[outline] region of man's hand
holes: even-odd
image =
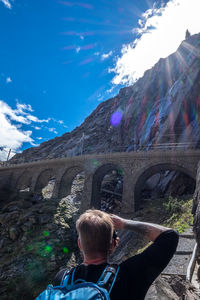
[[[125,226],[125,219],[122,218],[118,216],[111,214],[110,216],[113,222],[114,227],[116,230],[123,229]]]
[[[140,234],[151,241],[154,241],[162,232],[171,229],[160,225],[144,222],[139,221],[135,221],[126,219],[124,219],[115,215],[111,214],[110,216],[113,222],[114,226],[114,227],[116,230],[121,229],[127,229],[135,232]]]

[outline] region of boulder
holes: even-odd
[[[199,300],[199,292],[191,283],[184,280],[180,277],[176,275],[168,277],[160,276],[159,276],[150,288],[145,298],[145,300],[178,300],[182,299],[195,300]]]
[[[19,228],[17,226],[13,226],[9,228],[9,235],[10,239],[14,241],[15,240],[17,240],[20,234]]]

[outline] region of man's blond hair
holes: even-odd
[[[110,215],[106,213],[99,210],[88,210],[80,216],[76,223],[76,228],[80,238],[82,247],[85,254],[91,257],[95,256],[97,254],[104,255],[108,255],[114,229],[113,223]]]

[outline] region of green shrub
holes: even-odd
[[[183,208],[184,201],[183,200],[179,200],[176,198],[172,198],[170,195],[169,198],[168,202],[164,202],[163,205],[163,206],[167,212],[171,213],[172,214],[177,213],[181,213]]]

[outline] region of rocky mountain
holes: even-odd
[[[84,154],[107,152],[130,151],[143,149],[147,150],[153,148],[173,147],[200,148],[200,130],[199,126],[200,118],[200,33],[189,37],[181,43],[176,52],[164,59],[162,58],[133,85],[128,87],[122,88],[117,96],[99,104],[92,114],[88,116],[82,124],[71,132],[66,133],[61,136],[43,143],[38,147],[30,148],[15,156],[9,161],[12,163],[31,162],[29,161],[61,157],[72,156]]]

